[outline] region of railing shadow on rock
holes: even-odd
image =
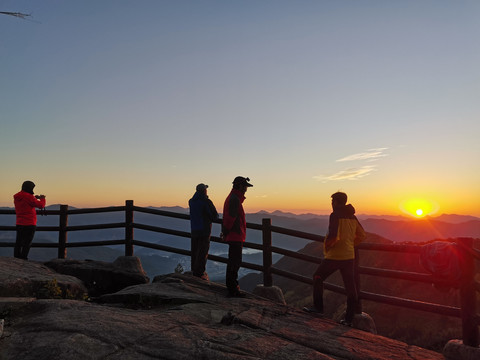
[[[188,214],[135,206],[133,200],[127,200],[125,206],[79,209],[69,209],[67,205],[60,205],[60,210],[46,210],[45,215],[59,215],[59,226],[38,226],[37,231],[58,232],[58,244],[37,242],[32,243],[32,247],[58,248],[58,258],[65,259],[67,255],[67,248],[124,245],[126,256],[134,256],[134,246],[138,246],[188,256],[192,253],[188,250],[143,241],[135,240],[134,229],[143,230],[188,238],[192,235],[188,232],[148,225],[134,222],[134,213],[136,212],[187,220],[191,219]],[[480,289],[480,285],[475,279],[475,261],[480,261],[480,252],[473,247],[473,238],[457,238],[456,242],[460,250],[463,262],[463,276],[458,286],[460,294],[460,308],[367,292],[360,291],[360,299],[460,318],[462,322],[462,338],[464,345],[479,347],[479,335],[480,317],[476,311],[476,296]],[[277,247],[272,246],[272,234],[281,234],[311,241],[324,242],[324,236],[273,226],[270,218],[262,219],[262,224],[247,223],[247,229],[262,231],[262,244],[244,242],[245,247],[263,251],[263,265],[241,262],[243,268],[262,272],[264,286],[269,287],[273,285],[273,274],[307,284],[313,285],[313,279],[274,267],[272,261],[273,253],[317,264],[321,262],[320,258]],[[419,254],[422,247],[415,245],[407,245],[362,243],[356,249],[357,285],[361,274],[431,284],[436,280],[429,274],[358,266],[359,251],[381,251],[408,254]],[[113,240],[87,241],[68,243],[68,232],[108,229],[125,228],[125,239]],[[68,226],[69,215],[106,213],[125,212],[125,222],[100,224]],[[343,287],[325,282],[324,287],[330,291],[345,294]],[[227,264],[227,258],[210,254],[208,260]],[[0,215],[14,215],[16,211],[8,209],[0,209]],[[0,231],[15,231],[15,226],[0,226]],[[0,247],[15,247],[13,242],[0,242]],[[210,241],[223,243],[222,239],[212,236]],[[215,222],[221,223],[221,219]]]

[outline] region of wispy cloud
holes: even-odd
[[[374,149],[370,149],[364,152],[359,153],[347,156],[337,160],[335,161],[339,162],[352,161],[361,160],[365,160],[369,161],[376,160],[379,158],[388,156],[389,155],[384,152],[389,148],[378,148]]]
[[[376,170],[376,166],[370,166],[365,166],[357,168],[351,168],[344,170],[338,172],[331,175],[324,175],[314,176],[314,179],[324,182],[330,181],[341,180],[357,180],[368,175],[372,172]]]
[[[357,166],[341,170],[329,175],[322,175],[314,176],[313,178],[318,181],[326,182],[330,181],[349,180],[357,180],[362,178],[368,175],[377,170],[377,165],[362,165],[362,163],[375,161],[381,158],[388,156],[385,152],[388,148],[373,148],[375,149],[370,149],[363,152],[350,155],[337,160],[335,162],[345,162],[349,161],[351,162],[356,161],[361,163]]]

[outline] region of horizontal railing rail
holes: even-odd
[[[134,239],[134,229],[188,238],[192,237],[190,232],[134,222],[134,212],[186,220],[190,220],[190,215],[157,209],[134,206],[133,201],[127,200],[124,206],[117,206],[82,209],[68,209],[68,205],[61,205],[59,210],[44,210],[38,214],[59,216],[59,226],[38,226],[37,231],[59,232],[59,243],[50,243],[34,242],[31,247],[48,248],[58,248],[58,258],[66,258],[67,248],[121,245],[125,245],[125,255],[132,257],[134,246],[138,246],[186,256],[192,256],[189,250]],[[480,317],[476,312],[476,292],[480,292],[480,283],[474,279],[475,260],[480,260],[480,251],[473,248],[471,239],[461,239],[457,243],[467,256],[467,263],[465,269],[470,269],[468,273],[457,286],[460,290],[461,308],[444,305],[361,291],[359,295],[361,299],[412,309],[461,318],[464,344],[478,347],[478,327],[480,323]],[[272,253],[316,264],[321,263],[322,258],[286,249],[272,245],[272,234],[280,234],[317,242],[324,242],[324,236],[271,225],[271,219],[263,219],[262,224],[258,224],[247,222],[247,229],[262,231],[262,244],[245,242],[243,246],[263,252],[263,265],[242,262],[241,267],[263,273],[265,286],[271,286],[273,282],[273,274],[309,285],[313,285],[313,278],[277,268],[272,264]],[[409,244],[385,244],[361,243],[356,249],[357,265],[356,263],[357,276],[364,275],[423,283],[434,283],[435,279],[431,274],[358,266],[359,250],[393,252],[401,254],[420,254],[421,246]],[[125,229],[125,239],[67,242],[67,236],[69,232],[110,229]],[[68,225],[68,216],[74,215],[106,213],[125,212],[125,221],[105,224]],[[325,282],[324,287],[328,290],[345,294],[345,289],[341,286]],[[209,255],[209,260],[226,264],[228,259],[215,255]],[[0,209],[0,215],[15,215],[14,209]],[[0,231],[16,231],[16,226],[0,226]],[[0,247],[14,247],[15,242],[0,242]],[[221,238],[212,236],[210,241],[224,243]],[[221,224],[222,220],[218,219],[214,223]]]

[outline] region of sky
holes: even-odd
[[[208,193],[220,213],[235,176],[248,176],[254,186],[247,191],[244,206],[247,212],[283,210],[298,213],[330,214],[331,193],[345,191],[358,214],[395,215],[418,212],[424,215],[456,214],[480,216],[480,42],[480,1],[407,0],[321,1],[246,0],[242,1],[90,0],[0,0],[0,10],[30,14],[24,19],[0,14],[0,206],[13,206],[13,197],[26,179],[36,182],[35,193],[47,195],[47,204],[65,204],[76,207],[117,206],[133,199],[137,206],[187,206],[198,183],[209,184]]]

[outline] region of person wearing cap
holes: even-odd
[[[27,260],[30,247],[34,237],[37,222],[36,209],[34,208],[44,208],[46,204],[46,200],[44,195],[35,196],[33,191],[35,184],[31,181],[25,181],[22,185],[21,191],[14,195],[14,201],[16,217],[16,241],[14,249],[14,257]]]
[[[240,268],[242,260],[242,250],[246,237],[246,222],[244,209],[242,205],[245,199],[245,194],[248,188],[254,186],[249,183],[250,179],[238,175],[233,182],[233,187],[224,204],[222,229],[223,239],[228,243],[229,247],[228,259],[226,273],[226,285],[228,292],[228,296],[235,297],[239,297],[243,296],[238,285],[238,271]]]
[[[196,191],[192,198],[189,201],[191,232],[191,269],[194,276],[199,277],[205,280],[208,280],[208,275],[205,270],[209,251],[212,222],[219,217],[216,209],[212,201],[208,198],[207,191],[208,185],[201,183],[196,186]]]

